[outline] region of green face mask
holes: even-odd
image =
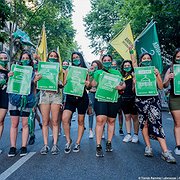
[[[63,70],[66,70],[68,67],[68,65],[64,65],[62,66]]]
[[[81,63],[80,59],[73,59],[72,63],[74,64],[72,65],[79,66]]]
[[[4,61],[0,60],[0,65],[4,68],[7,66],[8,62],[9,61]]]
[[[49,58],[48,61],[51,62],[58,62],[57,59],[58,58]]]
[[[111,67],[111,62],[103,62],[103,67],[106,69],[110,69]]]
[[[30,64],[30,60],[28,59],[24,60],[21,60],[22,65],[25,66],[31,65]]]
[[[116,70],[117,68],[117,66],[111,66],[111,68]]]
[[[97,71],[98,70],[98,66],[95,66],[94,69],[94,71]]]
[[[132,68],[130,67],[125,67],[122,69],[126,72],[130,72]]]
[[[175,62],[178,64],[180,64],[180,59],[175,59]]]
[[[38,68],[38,64],[34,64],[34,70],[37,70]]]
[[[141,62],[141,66],[143,67],[147,66],[151,66],[152,65],[152,61],[146,60],[145,60]]]

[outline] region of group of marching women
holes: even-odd
[[[22,122],[22,146],[20,150],[20,156],[25,156],[27,153],[27,143],[29,135],[28,120],[32,106],[28,104],[28,99],[34,96],[39,95],[37,106],[42,116],[42,132],[44,144],[39,153],[46,155],[50,149],[48,142],[49,127],[51,127],[53,136],[53,144],[51,148],[51,153],[55,155],[59,153],[58,142],[58,136],[60,127],[60,120],[62,120],[63,127],[67,142],[64,151],[67,154],[71,152],[72,146],[72,140],[70,134],[71,117],[76,110],[78,114],[78,121],[77,138],[73,148],[73,152],[79,152],[82,137],[85,129],[84,122],[86,112],[89,116],[89,138],[93,138],[93,122],[94,114],[96,117],[96,126],[95,130],[96,140],[96,157],[104,157],[103,149],[101,143],[105,125],[107,124],[107,140],[105,150],[107,152],[113,152],[112,140],[115,129],[115,122],[117,115],[122,119],[122,111],[124,115],[127,133],[122,142],[129,142],[138,143],[138,132],[140,127],[146,145],[144,155],[149,157],[153,156],[150,140],[152,138],[158,141],[162,149],[161,157],[168,163],[177,163],[171,152],[168,148],[166,143],[165,134],[162,125],[161,103],[158,96],[136,96],[135,89],[136,80],[134,74],[134,68],[138,66],[131,47],[129,51],[132,60],[124,60],[119,70],[117,64],[113,60],[111,55],[104,55],[101,59],[101,61],[97,60],[93,61],[88,71],[86,79],[84,83],[84,89],[82,97],[62,93],[67,83],[68,67],[70,65],[82,68],[87,68],[82,54],[78,52],[72,52],[71,61],[63,61],[63,81],[58,80],[58,91],[53,91],[37,90],[37,82],[43,77],[37,71],[37,67],[38,61],[32,59],[31,54],[26,51],[21,54],[18,64],[24,66],[32,66],[34,70],[31,81],[31,89],[30,93],[26,98],[26,102],[21,95],[18,103],[17,94],[8,94],[6,90],[7,86],[8,78],[14,75],[13,71],[9,71],[8,66],[9,58],[7,52],[0,52],[0,136],[1,138],[4,126],[4,120],[8,109],[11,117],[10,142],[11,146],[8,154],[9,158],[15,156],[17,152],[16,147],[16,142],[17,138],[19,121],[21,116]],[[174,86],[173,81],[174,77],[173,68],[173,64],[180,64],[180,49],[176,49],[173,58],[172,63],[165,76],[163,83],[159,71],[155,68],[154,73],[156,77],[157,87],[160,90],[170,86],[170,97],[169,106],[174,122],[174,131],[176,146],[174,151],[176,155],[180,155],[180,96],[174,94],[173,90]],[[114,102],[102,101],[96,98],[96,92],[104,72],[114,75],[122,80],[115,88],[118,92],[118,101]],[[139,59],[139,67],[152,66],[152,56],[148,53],[143,53]],[[47,57],[47,62],[59,63],[59,54],[55,51],[51,51]],[[132,122],[133,122],[134,132],[133,136],[131,131]],[[122,131],[122,124],[119,129]]]

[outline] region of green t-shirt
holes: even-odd
[[[110,68],[112,69],[107,70],[109,71],[105,71],[106,72],[111,74],[120,76],[120,77],[123,82],[123,78],[120,72],[117,70]],[[96,72],[95,70],[94,76],[94,80],[98,83],[99,83],[99,79],[100,75],[104,72],[104,70],[97,70]]]

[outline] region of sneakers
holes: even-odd
[[[31,135],[28,143],[29,145],[33,145],[35,142],[35,135],[32,135],[32,137]]]
[[[113,151],[111,142],[109,141],[107,141],[106,146],[106,152],[112,152]]]
[[[80,145],[79,144],[75,144],[75,146],[73,150],[73,152],[77,153],[78,152],[80,151]]]
[[[102,151],[102,147],[99,143],[99,145],[97,145],[96,150],[96,157],[104,157],[103,150]]]
[[[49,146],[45,145],[44,145],[42,149],[40,151],[41,155],[46,155],[50,149]]]
[[[152,157],[153,155],[152,148],[148,146],[146,146],[145,150],[144,155],[148,157]]]
[[[57,155],[59,153],[59,149],[57,145],[53,145],[52,149],[51,150],[52,155]]]
[[[119,133],[122,137],[124,134],[122,129],[119,129]]]
[[[8,157],[14,157],[16,154],[16,148],[15,147],[11,147],[8,154]]]
[[[134,134],[132,138],[132,143],[137,143],[139,141],[138,136],[139,135]]]
[[[66,154],[70,153],[71,151],[72,140],[70,140],[70,143],[66,143],[64,151]]]
[[[165,152],[163,153],[162,151],[161,157],[162,159],[169,163],[176,163],[176,160],[175,159],[172,155],[170,151]]]
[[[176,146],[174,152],[176,155],[180,155],[180,145],[178,146]]]
[[[25,147],[21,147],[20,152],[20,157],[22,157],[27,155],[27,148]]]
[[[123,142],[127,142],[125,143],[132,141],[132,136],[129,134],[128,134],[124,137]]]
[[[94,135],[92,130],[90,130],[89,133],[89,139],[93,139]]]

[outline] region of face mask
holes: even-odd
[[[103,66],[106,70],[107,69],[111,68],[111,62],[103,62]]]
[[[94,69],[94,71],[98,70],[98,66],[95,66]]]
[[[150,60],[151,61],[147,60],[145,60],[141,62],[141,66],[143,67],[147,66],[151,66],[152,65],[152,61]]]
[[[130,72],[132,68],[130,67],[125,67],[122,69],[126,72]]]
[[[81,64],[80,59],[75,59],[72,61],[73,65],[78,66]]]
[[[34,64],[34,70],[37,70],[38,68],[38,64]]]
[[[117,69],[117,66],[111,66],[112,69]]]
[[[28,66],[30,64],[30,60],[28,59],[24,60],[21,60],[22,65],[24,66]]]
[[[68,67],[68,65],[64,65],[62,66],[63,70],[66,70]]]
[[[57,58],[49,58],[48,61],[51,62],[57,62]]]
[[[180,59],[175,59],[175,62],[179,64],[180,64]]]
[[[4,69],[7,65],[8,61],[4,61],[0,60],[0,64]]]

